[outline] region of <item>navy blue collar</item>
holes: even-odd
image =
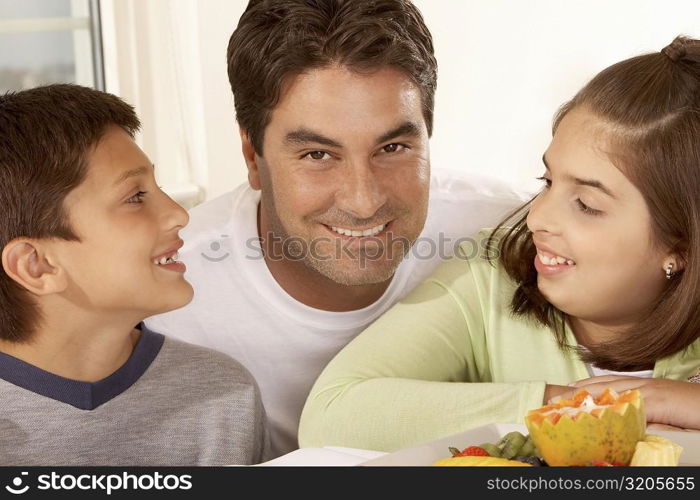
[[[9,355],[0,352],[0,378],[10,383],[33,392],[73,406],[85,410],[92,410],[109,401],[128,389],[144,374],[158,354],[164,342],[164,336],[148,330],[142,322],[136,327],[142,331],[139,340],[127,362],[116,371],[107,377],[95,383],[83,382],[66,378],[50,373]]]

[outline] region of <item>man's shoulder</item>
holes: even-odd
[[[428,215],[422,236],[443,245],[456,241],[462,238],[472,237],[476,232],[485,227],[495,227],[515,210],[529,200],[533,194],[508,182],[484,175],[452,170],[436,169],[432,174]],[[452,253],[447,251],[448,257]]]
[[[213,199],[196,206],[189,211],[190,220],[188,225],[183,229],[182,234],[185,239],[194,238],[203,233],[216,232],[233,227],[236,216],[242,216],[251,210],[237,210],[242,206],[250,208],[256,204],[260,196],[251,189],[247,182]]]
[[[459,170],[439,168],[431,170],[430,196],[433,201],[447,201],[453,203],[470,203],[484,201],[494,203],[498,202],[515,203],[527,201],[534,193],[513,183],[485,174],[480,174]]]

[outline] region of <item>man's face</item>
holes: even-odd
[[[309,71],[298,76],[284,86],[280,101],[271,114],[271,121],[265,131],[262,157],[255,155],[255,164],[249,175],[252,187],[261,189],[261,237],[268,238],[268,231],[286,242],[280,245],[309,268],[338,283],[345,285],[365,285],[388,280],[424,226],[427,210],[430,172],[427,128],[422,114],[420,90],[404,73],[388,67],[369,73],[356,73],[344,67],[333,66]]]
[[[153,166],[147,157],[121,128],[114,126],[108,130],[88,159],[88,170],[85,180],[66,197],[65,203],[71,228],[81,241],[56,240],[53,245],[61,263],[70,279],[68,294],[73,302],[82,304],[88,309],[102,313],[106,317],[110,315],[130,315],[141,318],[181,307],[191,300],[193,293],[191,285],[183,278],[184,264],[166,260],[174,255],[183,243],[177,232],[188,223],[187,212],[160,190],[154,178]]]

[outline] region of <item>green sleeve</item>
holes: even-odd
[[[488,277],[490,264],[486,262],[473,264],[463,259],[455,258],[440,266],[432,276],[359,335],[331,361],[314,385],[302,414],[299,433],[300,446],[342,446],[387,451],[391,451],[490,423],[503,422],[521,422],[526,410],[542,405],[545,382],[492,383],[489,367],[490,362],[488,348],[488,319],[490,311],[488,288],[479,287],[471,266],[480,266],[478,275]]]

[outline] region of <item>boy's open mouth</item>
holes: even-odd
[[[151,259],[152,263],[153,264],[165,270],[174,271],[181,273],[185,272],[186,268],[185,264],[179,261],[179,257],[178,250],[184,245],[181,239],[179,243],[166,252]]]
[[[172,252],[153,259],[153,264],[158,265],[162,265],[171,264],[177,262],[179,258],[179,255],[177,251]]]

